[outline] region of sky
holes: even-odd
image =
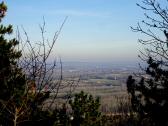
[[[136,3],[140,0],[26,0],[5,0],[8,7],[8,11],[4,21],[5,24],[12,24],[14,28],[23,26],[28,33],[29,36],[32,41],[33,42],[41,40],[40,33],[39,24],[42,24],[44,16],[46,24],[46,35],[51,41],[54,32],[58,30],[66,16],[69,16],[65,23],[54,48],[54,56],[59,56],[63,61],[67,61],[98,62],[132,62],[137,61],[140,47],[141,45],[137,42],[139,34],[135,33],[131,31],[130,26],[136,26],[138,22],[142,20],[144,16],[143,14],[143,10],[136,6]]]

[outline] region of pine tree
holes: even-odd
[[[95,126],[100,125],[100,116],[101,114],[99,110],[100,104],[99,98],[94,99],[92,95],[87,94],[82,91],[80,93],[76,94],[73,101],[71,100],[70,99],[69,103],[72,109],[73,113],[74,120],[73,121],[73,125],[77,125],[75,126],[81,125],[79,124],[86,126],[84,125]]]
[[[0,49],[0,111],[0,124],[5,125],[9,125],[9,123],[7,123],[7,120],[10,120],[10,111],[12,111],[12,107],[11,104],[19,105],[21,96],[23,95],[25,86],[25,77],[23,73],[22,72],[21,68],[19,68],[17,63],[19,59],[21,56],[21,51],[18,51],[16,48],[19,43],[15,38],[13,39],[9,39],[8,40],[7,35],[13,34],[11,33],[13,32],[12,25],[5,26],[2,24],[2,20],[5,16],[7,9],[7,7],[4,2],[1,2],[0,5]]]
[[[143,69],[146,72],[138,79],[134,79],[133,76],[129,76],[127,82],[127,88],[128,92],[131,96],[131,100],[133,109],[140,115],[140,119],[147,119],[150,123],[151,121],[151,125],[163,126],[167,126],[168,124],[168,117],[167,119],[168,111],[168,54],[167,45],[168,41],[168,37],[167,33],[168,27],[168,19],[167,14],[168,16],[168,10],[162,5],[160,1],[154,0],[143,0],[143,4],[145,4],[146,5],[142,5],[136,4],[140,7],[147,12],[149,11],[153,13],[145,13],[145,15],[147,19],[146,21],[143,20],[141,25],[139,24],[137,28],[131,28],[136,32],[141,32],[141,33],[146,35],[149,39],[147,40],[139,39],[139,42],[145,46],[146,46],[145,52],[142,52],[142,55],[140,55],[140,58],[147,62],[147,67]],[[146,25],[146,30],[144,27],[140,26],[142,25]],[[157,34],[160,32],[162,34]],[[167,3],[168,1],[164,1]]]

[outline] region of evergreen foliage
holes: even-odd
[[[168,117],[167,119],[168,111],[168,54],[167,46],[168,40],[167,32],[168,28],[168,19],[167,14],[168,16],[168,11],[165,6],[165,8],[164,8],[160,1],[154,0],[143,0],[143,6],[138,4],[137,5],[143,9],[143,10],[152,12],[155,16],[153,17],[145,13],[145,15],[147,19],[147,21],[142,21],[142,25],[143,24],[146,26],[147,30],[142,28],[140,24],[139,23],[137,28],[131,28],[136,32],[140,32],[144,34],[150,38],[147,40],[139,39],[140,43],[147,47],[140,57],[141,58],[146,61],[147,65],[148,66],[144,69],[145,73],[145,74],[140,77],[140,79],[134,79],[133,76],[129,76],[127,82],[127,88],[128,92],[131,96],[131,101],[134,111],[138,112],[140,116],[140,121],[147,119],[150,123],[151,125],[164,126],[168,125]],[[164,35],[160,37],[157,37],[161,35],[156,35],[160,32]],[[168,3],[168,0],[164,2]],[[165,36],[165,38],[162,37]]]
[[[13,30],[12,27],[12,25],[4,26],[2,23],[0,26],[0,90],[1,88],[0,95],[0,99],[3,100],[8,100],[12,97],[17,97],[23,94],[25,85],[25,79],[24,75],[21,70],[22,69],[18,67],[17,62],[21,56],[21,51],[18,51],[15,49],[16,47],[19,43],[15,38],[10,40],[6,39],[5,38],[7,34],[11,34]],[[0,19],[2,19],[4,17],[7,10],[7,8],[3,1],[0,5]]]
[[[0,50],[0,111],[0,124],[3,125],[9,125],[12,120],[11,114],[13,111],[13,106],[18,106],[22,103],[20,103],[20,99],[24,92],[25,86],[25,77],[23,73],[22,72],[21,68],[18,67],[17,63],[19,59],[21,56],[21,51],[16,50],[16,48],[19,43],[15,38],[13,39],[7,39],[6,36],[12,34],[13,31],[12,26],[12,25],[5,26],[2,24],[2,20],[4,17],[6,13],[7,9],[7,7],[4,2],[1,2],[0,5]]]
[[[101,124],[99,124],[100,122],[100,117],[101,113],[99,111],[100,103],[99,98],[94,99],[92,95],[89,95],[85,93],[82,90],[81,92],[75,95],[74,100],[70,100],[69,103],[72,109],[73,113],[72,117],[73,116],[74,117],[73,124],[74,125],[78,126],[78,125],[82,124],[83,125],[96,126]]]

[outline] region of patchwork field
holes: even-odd
[[[73,98],[74,94],[79,92],[82,91],[91,94],[95,97],[100,97],[101,105],[100,109],[101,109],[102,112],[107,113],[111,113],[118,112],[121,108],[125,110],[123,111],[128,111],[130,103],[129,101],[129,97],[127,93],[126,86],[126,80],[130,73],[125,71],[116,71],[109,73],[111,72],[104,73],[106,72],[99,72],[87,75],[85,74],[78,76],[73,77],[65,75],[60,87],[58,94],[57,103],[59,104],[66,100],[69,96],[72,98]]]

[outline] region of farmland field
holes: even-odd
[[[72,99],[74,95],[74,94],[83,91],[87,93],[91,94],[95,97],[100,97],[101,106],[100,108],[102,112],[108,113],[117,111],[117,107],[122,103],[123,104],[127,104],[127,108],[129,103],[129,97],[127,93],[126,87],[126,83],[127,77],[135,70],[125,69],[117,69],[113,70],[113,68],[109,69],[103,68],[104,69],[94,68],[90,68],[84,67],[84,69],[83,70],[80,66],[79,69],[71,67],[70,71],[68,68],[64,69],[63,74],[63,79],[61,85],[61,87],[65,87],[59,89],[57,103],[59,104],[67,98],[67,95],[70,95]],[[70,84],[71,82],[72,86],[65,86],[69,84]],[[57,81],[59,80],[54,80]]]

